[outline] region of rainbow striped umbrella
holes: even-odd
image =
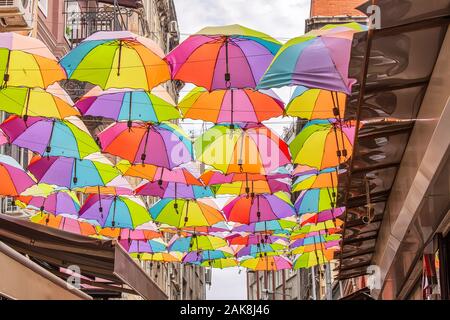
[[[100,151],[98,146],[80,119],[75,117],[67,120],[59,120],[36,117],[29,117],[27,121],[17,116],[11,116],[2,123],[0,127],[9,138],[10,142],[20,147],[32,150],[44,156],[61,156],[82,159],[89,155]]]
[[[1,88],[5,88],[11,86],[37,87],[44,88],[55,82],[66,79],[66,74],[59,64],[57,59],[50,51],[45,44],[36,38],[21,35],[14,32],[2,32],[0,35],[0,70]]]
[[[187,118],[212,122],[215,123],[223,123],[250,122],[259,123],[265,120],[283,115],[284,109],[284,103],[274,92],[270,91],[261,92],[250,89],[242,89],[216,90],[212,92],[208,92],[205,88],[200,87],[196,87],[183,98],[179,105],[183,118]]]
[[[194,143],[194,148],[197,159],[198,160],[219,170],[225,173],[247,173],[268,174],[281,166],[289,164],[291,159],[287,145],[282,139],[263,125],[257,124],[236,125],[224,124],[214,126],[198,138]]]
[[[0,195],[7,196],[19,196],[23,192],[29,188],[33,187],[36,183],[32,178],[23,168],[18,162],[11,157],[3,155],[0,155]]]
[[[236,24],[224,26],[207,27],[190,36],[167,55],[166,59],[171,67],[172,78],[186,82],[193,83],[210,91],[231,88],[254,88],[269,65],[271,60],[281,46],[279,42],[266,34]]]
[[[99,86],[103,89],[114,88],[125,88],[151,90],[159,84],[170,79],[170,72],[169,67],[163,59],[164,53],[158,45],[148,38],[142,37],[134,34],[128,31],[99,31],[90,36],[85,39],[65,56],[60,62],[66,71],[69,79],[88,82]]]

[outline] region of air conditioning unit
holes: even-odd
[[[0,31],[11,31],[30,30],[32,26],[33,16],[33,0],[0,0]]]

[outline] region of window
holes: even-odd
[[[81,32],[81,24],[79,23],[78,16],[77,14],[81,12],[81,10],[78,2],[66,2],[66,7],[65,12],[66,10],[65,25],[65,36],[69,41],[73,38],[77,38],[78,36]]]
[[[48,15],[48,2],[50,1],[46,0],[38,0],[38,6],[42,13],[46,16]]]

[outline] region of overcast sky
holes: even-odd
[[[284,43],[289,39],[304,34],[304,20],[309,17],[310,0],[183,0],[174,0],[181,34],[183,40],[188,35],[194,33],[207,26],[235,24],[239,24],[268,34]],[[246,299],[246,278],[244,268],[239,275],[237,268],[223,270],[213,269],[212,288],[207,290],[207,299]],[[284,101],[289,97],[289,92],[277,92]],[[272,124],[271,128],[279,133],[282,129],[280,124]]]

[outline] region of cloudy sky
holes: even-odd
[[[282,42],[286,42],[290,38],[304,34],[304,21],[309,16],[310,0],[189,0],[174,0],[182,39],[195,32],[207,26],[234,24],[239,24],[268,34]],[[237,268],[225,270],[213,269],[212,287],[207,290],[207,299],[246,299],[246,278],[244,268],[240,274]],[[270,127],[279,133],[282,129],[283,124],[273,123]],[[288,98],[290,92],[277,92],[284,101]]]

